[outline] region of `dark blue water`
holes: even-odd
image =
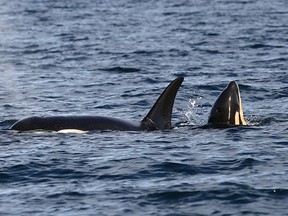
[[[288,3],[283,0],[217,0],[213,1],[199,0],[161,0],[153,1],[121,0],[117,1],[99,0],[81,0],[68,1],[34,0],[18,1],[0,2],[0,71],[1,75],[0,96],[0,215],[7,215],[287,215],[288,187],[287,179],[288,173],[287,151],[288,147],[288,38]],[[98,115],[111,116],[138,122],[145,116],[166,85],[179,75],[186,77],[176,99],[173,114],[173,124],[179,126],[170,131],[140,132],[96,132],[84,134],[34,133],[16,133],[7,129],[16,120],[35,115]],[[244,112],[250,126],[224,129],[194,129],[194,125],[206,124],[211,107],[218,95],[231,80],[236,80],[240,86]]]

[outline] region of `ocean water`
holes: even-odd
[[[201,0],[155,0],[121,0],[117,1],[99,0],[75,0],[71,1],[41,0],[14,1],[0,2],[0,72],[1,76],[0,95],[0,215],[184,215],[288,215],[287,205],[288,197],[288,164],[287,160],[288,138],[288,38],[288,3],[283,0],[217,0],[213,1]],[[143,132],[109,132],[97,131],[84,134],[35,133],[19,133],[7,130],[15,121],[29,116],[76,115],[95,115],[112,116],[134,122],[140,122],[163,90],[176,76],[184,76],[184,81],[176,97],[173,113],[174,129],[165,131]],[[211,107],[219,94],[232,79],[239,83],[245,116],[250,126],[221,129],[202,129],[194,127],[206,124]]]

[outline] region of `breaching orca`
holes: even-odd
[[[163,130],[172,128],[171,121],[171,117],[174,101],[178,90],[182,83],[184,79],[183,77],[178,77],[167,86],[153,106],[145,118],[141,121],[140,125],[135,125],[131,123],[118,119],[109,117],[93,116],[66,116],[44,117],[32,117],[26,118],[17,122],[10,127],[10,129],[20,131],[40,130],[51,131],[57,131],[68,130],[73,129],[82,131],[103,130],[135,131],[142,130],[150,131],[155,130]]]
[[[211,110],[210,115],[208,121],[208,125],[217,126],[224,126],[222,127],[228,126],[247,125],[247,124],[244,118],[241,99],[240,92],[238,85],[235,81],[231,81],[228,85],[219,96],[213,106]]]

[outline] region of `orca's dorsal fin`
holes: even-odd
[[[145,118],[141,121],[141,126],[140,124],[141,129],[146,130],[152,130],[161,129],[159,130],[169,129],[172,127],[171,122],[172,111],[175,98],[179,88],[181,85],[184,79],[183,77],[178,77],[167,86],[155,103]]]

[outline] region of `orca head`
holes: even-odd
[[[167,86],[155,103],[147,115],[141,122],[140,126],[141,130],[146,130],[148,131],[160,129],[161,130],[170,129],[172,128],[171,121],[172,111],[175,98],[178,91],[184,79],[183,77],[178,77]]]
[[[208,124],[214,125],[217,126],[228,126],[247,125],[247,124],[244,118],[241,99],[240,92],[238,85],[235,81],[231,81],[228,85],[224,90],[218,97],[211,110],[210,115],[208,120]]]

